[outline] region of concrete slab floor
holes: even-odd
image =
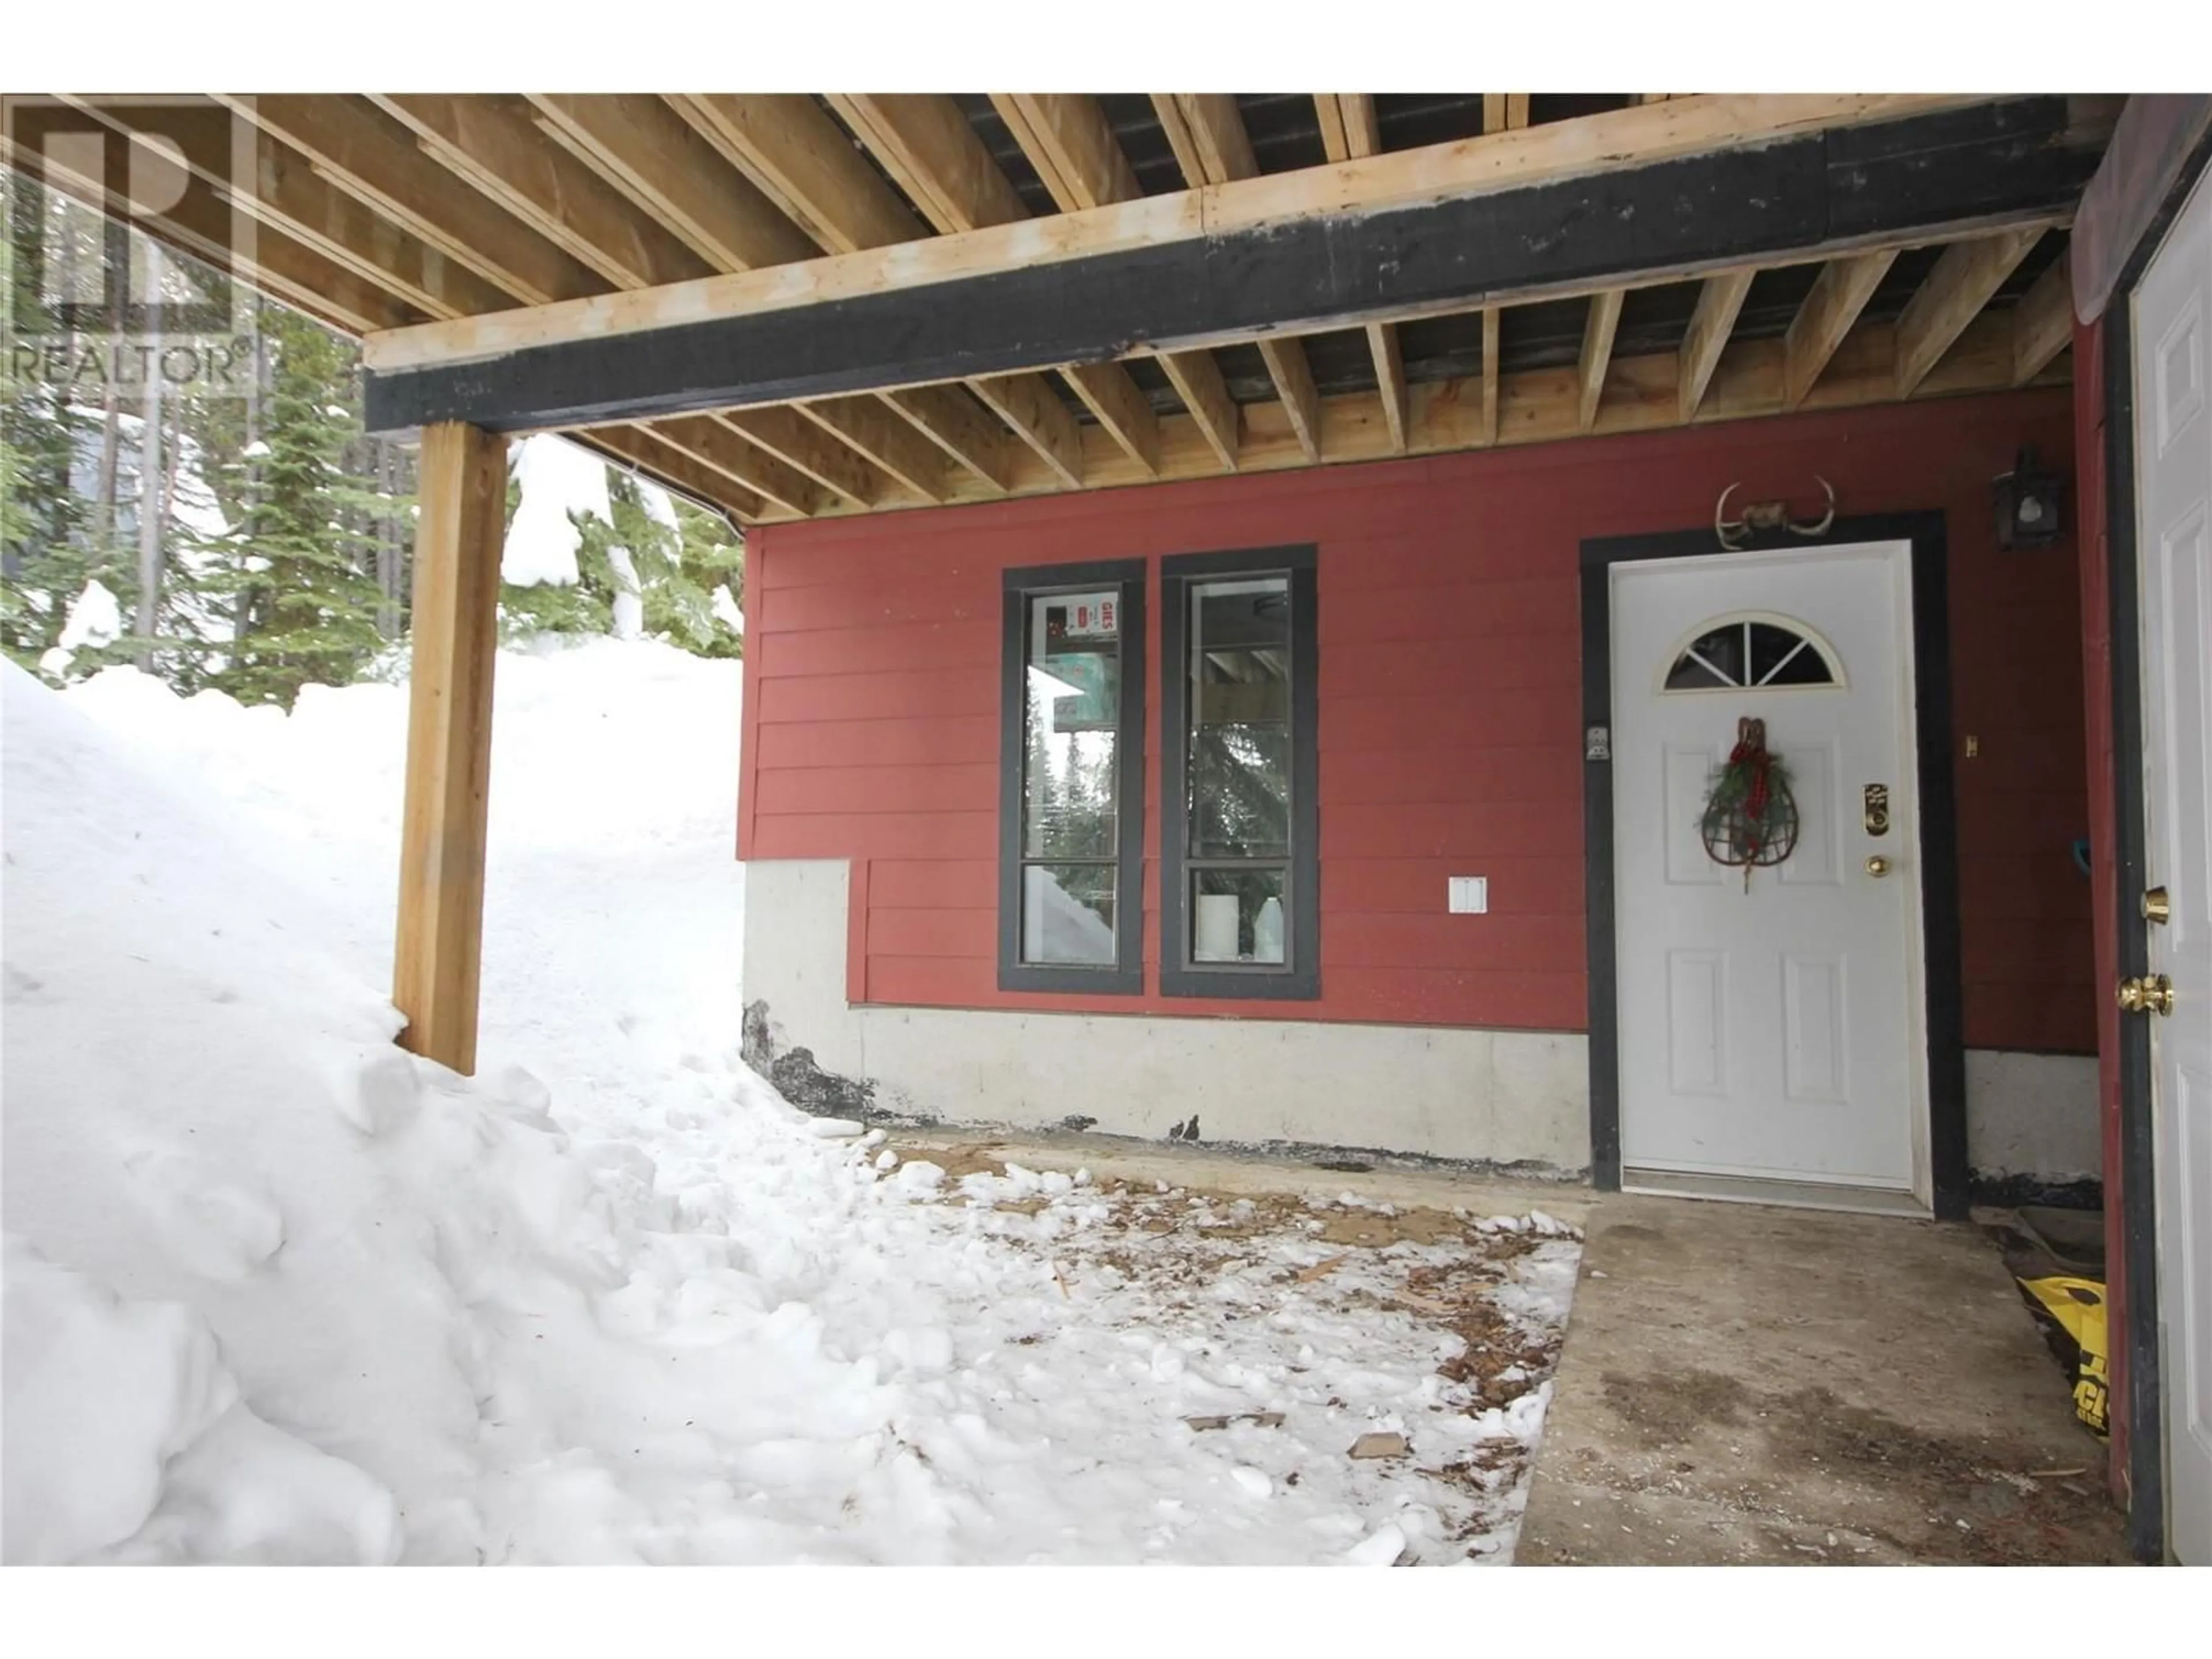
[[[1582,1269],[1516,1559],[1520,1564],[2115,1563],[2126,1561],[2122,1518],[2105,1494],[2106,1449],[2075,1419],[2069,1388],[1990,1241],[1975,1226],[1676,1199],[1607,1194],[1588,1212]]]

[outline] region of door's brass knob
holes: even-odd
[[[1885,855],[1875,854],[1866,858],[1864,868],[1870,877],[1880,878],[1886,877],[1891,869],[1891,862]]]
[[[2133,1013],[2154,1012],[2162,1016],[2172,1015],[2174,1005],[2174,993],[2170,977],[2163,974],[2124,979],[2120,981],[2117,993],[2118,1005],[2124,1011]]]
[[[2171,915],[2171,903],[2167,889],[2162,885],[2149,888],[2143,893],[2141,902],[2141,915],[2147,921],[2161,925],[2168,924]]]

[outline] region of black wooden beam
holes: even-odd
[[[2073,128],[2067,99],[2052,96],[1998,101],[1493,192],[1346,216],[1320,216],[817,304],[531,348],[483,360],[369,374],[366,410],[372,431],[455,419],[499,430],[659,416],[1114,359],[1136,350],[1346,325],[1747,264],[1777,262],[2069,212],[2094,168],[2103,138]]]

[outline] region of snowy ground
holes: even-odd
[[[386,986],[404,693],[381,685],[310,692],[291,718],[207,696],[185,702],[125,670],[58,696],[7,668],[4,682],[5,1557],[11,1560],[1300,1562],[1498,1559],[1507,1553],[1577,1251],[1547,1224],[1151,1192],[1018,1170],[943,1170],[796,1114],[737,1060],[742,874],[732,860],[738,671],[647,644],[501,657],[479,1079],[464,1081],[394,1049]],[[1352,1461],[1349,1446],[1362,1433],[1404,1433],[1408,1456]]]

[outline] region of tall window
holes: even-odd
[[[1164,670],[1163,707],[1167,738],[1162,808],[1164,991],[1173,995],[1310,998],[1319,994],[1314,550],[1297,548],[1171,558],[1163,562]]]
[[[1011,570],[1005,575],[1002,681],[1002,775],[999,983],[1003,989],[1133,993],[1142,990],[1141,873],[1144,702],[1144,568],[1140,561]]]

